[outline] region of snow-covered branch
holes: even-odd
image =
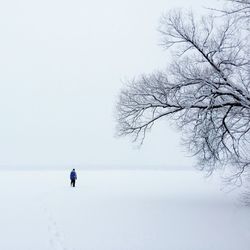
[[[198,157],[200,167],[212,172],[215,168],[229,164],[236,166],[236,175],[249,169],[250,155],[246,153],[250,140],[250,53],[249,42],[246,38],[246,30],[241,28],[239,21],[232,15],[227,15],[220,18],[212,16],[197,18],[192,14],[179,11],[172,11],[162,17],[159,29],[162,37],[162,46],[175,52],[175,55],[167,70],[147,75],[143,75],[128,83],[121,92],[119,101],[117,105],[117,119],[118,123],[117,130],[119,135],[132,135],[134,139],[143,141],[147,130],[151,128],[156,121],[165,117],[171,119],[183,133],[183,140],[190,151]],[[247,5],[249,1],[245,1]]]

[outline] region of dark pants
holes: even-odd
[[[73,179],[71,179],[71,186],[75,187],[75,180]]]

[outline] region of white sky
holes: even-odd
[[[43,165],[60,166],[76,165],[80,166],[183,166],[192,164],[192,159],[185,157],[184,149],[180,145],[179,134],[168,126],[165,120],[156,126],[147,137],[143,146],[139,149],[128,139],[114,138],[115,128],[114,111],[116,100],[123,81],[145,72],[149,73],[157,69],[164,67],[168,60],[166,53],[157,44],[160,40],[157,30],[158,22],[162,13],[173,7],[191,7],[199,10],[203,6],[213,6],[218,1],[192,0],[154,0],[149,1],[141,0],[128,0],[124,1],[110,0],[105,1],[97,0],[45,0],[41,1],[25,0],[9,0],[0,2],[0,113],[1,117],[0,130],[0,166],[17,165],[30,165],[39,166]]]

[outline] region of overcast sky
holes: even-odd
[[[157,30],[159,19],[162,13],[174,7],[187,7],[200,10],[204,6],[213,6],[218,1],[170,0],[128,0],[124,1],[112,0],[45,0],[41,1],[27,0],[9,0],[0,2],[0,113],[1,117],[0,128],[0,166],[28,165],[33,166],[119,166],[164,166],[168,167],[183,166],[189,166],[193,164],[193,160],[189,158],[180,145],[180,136],[174,129],[169,127],[167,121],[160,122],[148,135],[143,145],[140,149],[127,138],[115,138],[115,124],[114,113],[116,100],[123,81],[130,79],[142,73],[148,73],[164,67],[169,59],[166,53],[158,44],[160,39]]]

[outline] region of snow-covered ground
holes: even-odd
[[[213,182],[204,180],[199,173],[192,171],[114,171],[79,171],[76,189],[70,187],[68,177],[70,173],[63,171],[1,171],[0,176],[0,195],[1,199],[0,216],[0,250],[124,250],[250,250],[250,209],[237,203],[232,195],[228,196],[219,191],[219,186]]]

